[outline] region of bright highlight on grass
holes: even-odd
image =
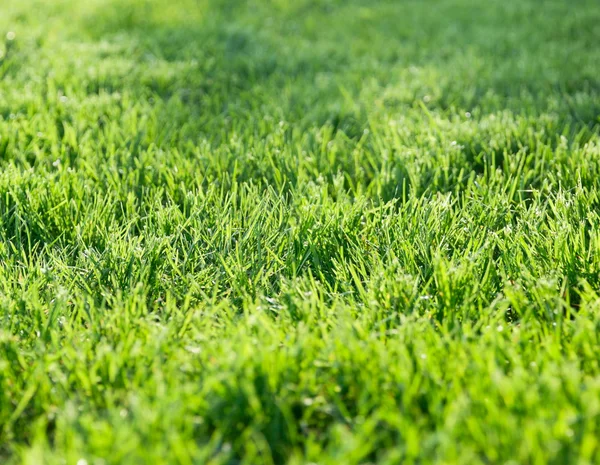
[[[0,463],[104,465],[113,464],[594,464],[600,461],[600,2],[589,0],[418,1],[266,0],[7,0],[0,7]]]

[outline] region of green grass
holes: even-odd
[[[406,0],[402,1],[306,0],[3,0],[0,11],[0,462],[8,464],[400,464],[600,464],[600,4],[595,0]]]

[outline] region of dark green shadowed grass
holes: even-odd
[[[0,463],[101,465],[118,464],[592,464],[600,462],[600,50],[600,5],[593,0],[501,1],[434,0],[416,1],[7,0],[0,7]]]

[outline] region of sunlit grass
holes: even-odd
[[[600,4],[594,1],[324,1],[10,0],[0,5],[0,463],[83,465],[171,463],[466,464],[590,464],[600,462],[600,129]]]

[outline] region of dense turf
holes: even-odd
[[[589,464],[600,462],[600,8],[598,0],[390,1],[307,0],[1,0],[0,11],[0,462],[12,464],[363,464]]]

